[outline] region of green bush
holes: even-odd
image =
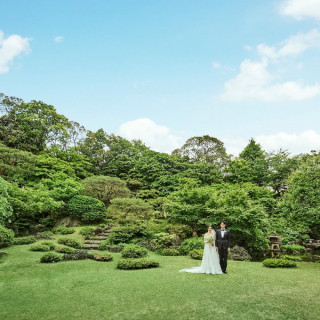
[[[8,247],[12,245],[14,242],[14,232],[10,229],[5,228],[5,227],[0,224],[0,248]]]
[[[93,254],[86,252],[88,251],[82,250],[76,250],[72,253],[68,253],[63,255],[63,260],[79,260],[90,259],[94,259],[94,258]]]
[[[175,225],[170,225],[167,229],[170,234],[177,234],[183,241],[192,235],[192,229],[190,226],[182,224],[179,224]]]
[[[148,236],[148,234],[144,225],[136,224],[132,225],[122,226],[116,226],[111,229],[111,234],[110,232],[109,239],[110,243],[114,244],[123,243],[128,243],[134,239],[137,238],[144,238]]]
[[[295,261],[299,262],[302,261],[302,258],[297,256],[283,255],[282,254],[281,259]]]
[[[154,235],[153,240],[155,241],[156,245],[156,250],[160,250],[168,247],[172,245],[173,236],[168,233],[162,232]]]
[[[146,248],[133,244],[130,244],[125,246],[121,253],[121,256],[125,258],[141,258],[147,255],[148,251]]]
[[[179,251],[175,249],[170,248],[166,248],[162,250],[161,253],[162,256],[177,256],[179,255]]]
[[[67,246],[57,246],[56,248],[55,246],[55,251],[59,253],[68,254],[72,253],[76,250],[75,249]]]
[[[106,216],[106,208],[103,202],[95,198],[89,197],[90,196],[77,195],[70,199],[70,200],[67,204],[67,211],[70,216],[77,217],[81,219],[85,222],[93,222],[102,221]]]
[[[154,260],[140,259],[121,259],[118,261],[117,268],[119,269],[128,270],[139,269],[154,268],[159,266],[159,264],[158,262]]]
[[[71,227],[62,226],[58,226],[53,229],[54,234],[55,233],[59,233],[63,235],[69,234],[73,234],[75,231],[75,229]]]
[[[60,238],[58,241],[59,244],[61,244],[77,249],[81,249],[81,243],[78,241],[74,239],[66,238]]]
[[[83,227],[80,231],[80,234],[84,236],[92,236],[94,233],[94,228],[92,227],[87,226]]]
[[[270,258],[263,261],[263,266],[271,268],[291,268],[296,267],[296,262],[288,260],[280,259],[279,259]]]
[[[95,260],[98,261],[102,261],[106,262],[114,260],[113,259],[113,258],[110,254],[106,253],[101,253],[97,252],[93,254]]]
[[[47,241],[45,241],[40,244],[43,245],[49,246],[50,250],[54,250],[56,246],[53,242]]]
[[[13,245],[14,244],[15,245],[24,245],[33,243],[37,241],[38,240],[34,237],[32,236],[27,236],[25,237],[16,238],[15,237]]]
[[[287,251],[292,252],[294,251],[303,252],[307,249],[305,247],[298,245],[282,245],[281,248],[286,250]]]
[[[53,252],[49,252],[42,256],[40,262],[43,263],[53,263],[58,262],[62,260],[61,256],[58,254]]]
[[[190,252],[190,256],[192,259],[201,260],[202,260],[203,255],[203,251],[205,250],[202,249],[195,249],[191,251]]]
[[[203,249],[204,247],[204,243],[203,238],[198,238],[194,237],[192,238],[191,238],[184,240],[179,248],[179,251],[181,255],[188,255],[190,252],[191,251],[195,249]]]
[[[124,246],[119,244],[117,245],[110,245],[110,242],[107,240],[105,240],[101,242],[98,248],[98,250],[104,251],[105,250],[113,252],[121,252],[123,250]]]
[[[37,244],[35,245],[34,245],[30,247],[30,251],[46,252],[50,251],[50,247],[46,245],[41,244]]]

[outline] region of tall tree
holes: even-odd
[[[218,165],[220,167],[225,167],[230,159],[230,157],[227,153],[225,148],[223,142],[216,138],[208,135],[206,135],[199,137],[193,137],[188,139],[184,145],[180,148],[173,151],[172,154],[182,157],[185,157],[191,161],[201,162],[205,162]]]

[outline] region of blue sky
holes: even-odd
[[[320,149],[320,130],[319,126],[320,110],[320,0],[235,1],[205,0],[189,1],[158,0],[140,1],[79,1],[22,1],[13,0],[0,2],[0,92],[30,100],[41,100],[56,107],[59,112],[93,130],[102,128],[109,133],[116,133],[130,139],[139,137],[154,149],[167,152],[180,145],[191,136],[209,134],[224,141],[228,151],[236,155],[246,144],[250,137],[255,137],[267,151],[285,148],[294,153]]]

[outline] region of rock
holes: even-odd
[[[39,232],[35,234],[34,237],[38,239],[42,239],[51,240],[54,238],[50,237],[50,235],[43,233]]]
[[[172,246],[175,247],[179,247],[181,245],[182,241],[180,237],[176,234],[172,234],[173,239],[172,240]]]
[[[77,218],[73,217],[65,217],[63,218],[62,218],[56,222],[55,226],[60,226],[60,225],[68,227],[73,227],[82,225],[81,224],[81,220]]]
[[[235,245],[231,250],[230,255],[229,253],[229,258],[232,260],[241,261],[248,260],[252,260],[252,258],[248,252],[247,251],[247,250],[242,247]]]
[[[34,225],[30,226],[30,233],[33,234],[39,233],[44,231],[48,229],[43,225],[41,224],[37,224],[39,225]]]

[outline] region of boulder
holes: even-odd
[[[176,234],[172,234],[173,239],[172,240],[172,246],[175,247],[179,247],[181,245],[182,241],[180,237]]]
[[[245,248],[235,245],[231,250],[230,255],[229,253],[229,258],[232,260],[241,261],[248,260],[252,260],[252,258]]]

